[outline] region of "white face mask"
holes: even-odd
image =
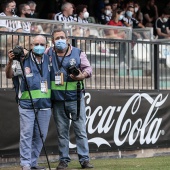
[[[134,11],[137,12],[138,10],[137,6],[136,8],[135,6]]]
[[[119,18],[119,20],[122,20],[124,16],[122,15],[120,15]]]
[[[83,16],[84,18],[88,18],[89,17],[89,13],[88,12],[84,12]]]
[[[105,10],[105,14],[109,16],[111,13],[111,11],[109,10]]]
[[[163,20],[163,22],[167,22],[168,20],[169,19],[164,17]]]

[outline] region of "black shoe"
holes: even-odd
[[[91,165],[89,161],[84,161],[81,165],[81,166],[83,169],[88,168],[86,169],[90,168],[94,168],[93,167],[92,163]]]
[[[68,166],[68,164],[63,161],[60,161],[56,169],[57,170],[65,170]]]
[[[36,167],[31,167],[31,170],[37,169],[38,170],[46,170],[46,168],[45,167],[35,166]]]

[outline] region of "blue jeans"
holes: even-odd
[[[38,127],[37,121],[35,119],[35,115],[33,110],[31,109],[22,109],[19,105],[20,121],[20,165],[23,166],[35,167],[38,163],[38,159],[42,149],[43,145],[42,141]],[[38,110],[37,116],[41,132],[43,136],[43,141],[45,141],[47,135],[48,129],[49,124],[51,115],[51,109],[47,109],[49,110]]]
[[[53,110],[54,120],[56,125],[58,136],[59,156],[60,161],[64,161],[66,163],[70,162],[69,151],[69,133],[70,121],[67,117],[65,113],[64,106],[64,102],[55,102],[53,106],[54,106],[54,112]],[[84,97],[81,99],[80,110],[80,118],[76,121],[72,121],[72,126],[73,124],[74,131],[76,138],[77,151],[80,164],[81,162],[82,164],[85,160],[89,160],[89,152],[88,141],[87,137],[86,128],[85,124],[86,118],[85,108]],[[76,119],[77,113],[77,101],[67,101],[66,103],[65,101],[66,108],[68,113],[72,113],[72,118],[75,119]]]

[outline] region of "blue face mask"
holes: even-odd
[[[129,18],[132,18],[132,14],[134,14],[130,11],[127,11],[126,14]]]
[[[33,51],[35,54],[42,55],[45,51],[45,47],[40,45],[36,46],[34,46]]]
[[[66,39],[58,39],[60,40],[56,40],[55,43],[55,48],[62,51],[63,50],[67,47]]]

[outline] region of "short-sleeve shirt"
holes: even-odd
[[[17,31],[17,30],[22,28],[21,25],[20,21],[10,20],[2,20],[1,18],[0,23],[0,27],[4,27],[7,28],[9,32],[13,32]],[[0,16],[6,16],[6,14],[2,12],[1,14],[0,12]],[[17,15],[13,15],[12,17],[19,17]]]
[[[152,18],[155,17],[156,13],[156,12],[154,8],[147,9],[149,8],[145,7],[142,9],[143,16],[143,20],[144,26],[147,22],[144,16],[147,14],[150,15],[148,16]]]
[[[160,29],[162,33],[168,34],[167,33],[166,27],[167,29],[169,27],[168,22],[163,22],[161,18],[158,18],[155,23],[155,27],[156,29]],[[164,38],[166,37],[160,36],[157,37],[160,39]]]

